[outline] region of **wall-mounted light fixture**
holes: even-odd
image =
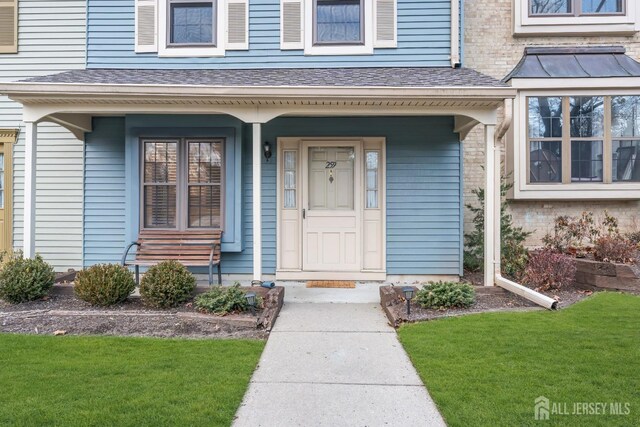
[[[272,156],[271,144],[267,141],[265,141],[263,145],[263,148],[264,156],[267,162],[269,161],[269,160]]]

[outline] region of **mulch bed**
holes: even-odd
[[[70,295],[66,287],[56,287],[50,296],[40,300],[13,305],[0,300],[0,332],[11,333],[44,334],[53,334],[57,331],[75,335],[104,335],[193,338],[253,338],[264,339],[269,333],[282,306],[285,288],[277,287],[270,289],[254,287],[250,289],[263,297],[265,308],[256,311],[255,316],[249,312],[219,316],[198,312],[191,302],[172,309],[154,309],[144,306],[139,297],[133,296],[123,303],[107,308],[94,307],[89,304]]]
[[[382,307],[388,318],[391,325],[396,327],[403,323],[430,320],[447,317],[476,313],[502,311],[526,311],[541,308],[535,304],[519,296],[499,288],[476,287],[476,302],[468,309],[459,308],[438,310],[423,308],[414,302],[411,303],[411,314],[407,315],[406,301],[402,294],[402,287],[382,286],[380,290]]]
[[[560,309],[565,308],[592,295],[594,291],[599,291],[596,289],[590,290],[574,285],[570,285],[559,290],[541,291],[540,293],[558,301],[557,308]],[[479,272],[474,272],[466,271],[463,280],[473,285],[481,286],[483,283],[483,273]],[[528,287],[526,284],[520,283],[521,284]],[[523,299],[521,296],[517,298]]]

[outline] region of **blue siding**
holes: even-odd
[[[264,140],[275,141],[277,137],[292,136],[385,136],[387,144],[387,274],[441,274],[454,275],[461,274],[461,238],[462,234],[461,197],[461,148],[457,134],[453,133],[453,119],[449,117],[386,117],[354,118],[282,118],[273,120],[264,126]],[[270,271],[275,269],[275,207],[275,190],[270,180],[275,180],[275,165],[272,159],[266,167],[263,177],[266,187],[263,194],[263,228],[265,244],[264,268]],[[247,248],[251,244],[247,238]]]
[[[346,118],[278,118],[263,126],[263,139],[272,142],[275,151],[276,137],[293,136],[383,136],[387,138],[387,273],[392,274],[446,274],[455,275],[461,273],[461,149],[457,135],[453,133],[453,119],[446,117],[404,117]],[[85,242],[86,263],[117,260],[124,244],[124,131],[121,121],[110,119],[100,119],[113,128],[108,131],[98,126],[87,142],[87,177],[100,176],[101,166],[113,162],[110,179],[103,179],[91,185],[87,182],[86,198],[98,198],[99,207],[86,211]],[[243,252],[223,253],[223,272],[228,273],[252,273],[252,167],[250,130],[246,124],[243,130],[242,177],[242,196]],[[267,162],[262,158],[263,203],[262,208],[263,244],[263,267],[266,274],[275,273],[276,256],[276,157]],[[117,197],[108,197],[112,193],[102,194],[101,190],[120,186]],[[101,245],[104,239],[118,243],[114,251]],[[109,213],[107,221],[99,220],[104,212]],[[114,221],[119,227],[111,226]]]
[[[125,210],[125,169],[124,118],[94,118],[94,125],[95,131],[87,135],[84,152],[85,161],[84,180],[84,229],[83,266],[89,266],[97,263],[112,262],[119,262],[125,245],[125,225],[126,221]]]
[[[394,49],[376,49],[374,55],[350,56],[305,56],[302,51],[280,51],[280,0],[250,0],[250,51],[228,51],[225,58],[160,58],[155,54],[135,54],[134,49],[134,0],[88,0],[87,64],[89,68],[200,68],[204,65],[214,65],[218,68],[252,68],[365,66],[450,66],[450,0],[398,0],[398,47]]]

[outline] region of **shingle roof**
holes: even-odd
[[[625,77],[640,77],[640,63],[625,54],[625,48],[621,46],[592,46],[590,47],[530,47],[525,49],[524,56],[514,69],[504,78],[503,83],[515,78],[592,78]]]
[[[371,87],[507,87],[504,83],[471,69],[463,68],[409,68],[390,67],[386,68],[344,68],[284,69],[245,69],[241,70],[223,69],[97,69],[77,70],[25,80],[23,82],[46,83],[124,85],[161,85],[230,86],[234,87],[251,86],[281,87],[285,86],[338,87],[344,86]]]

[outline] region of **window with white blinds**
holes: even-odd
[[[175,229],[179,230],[199,228],[221,228],[223,223],[224,162],[223,151],[224,139],[214,138],[179,138],[175,139],[163,139],[143,140],[142,145],[143,154],[142,206],[143,228]]]

